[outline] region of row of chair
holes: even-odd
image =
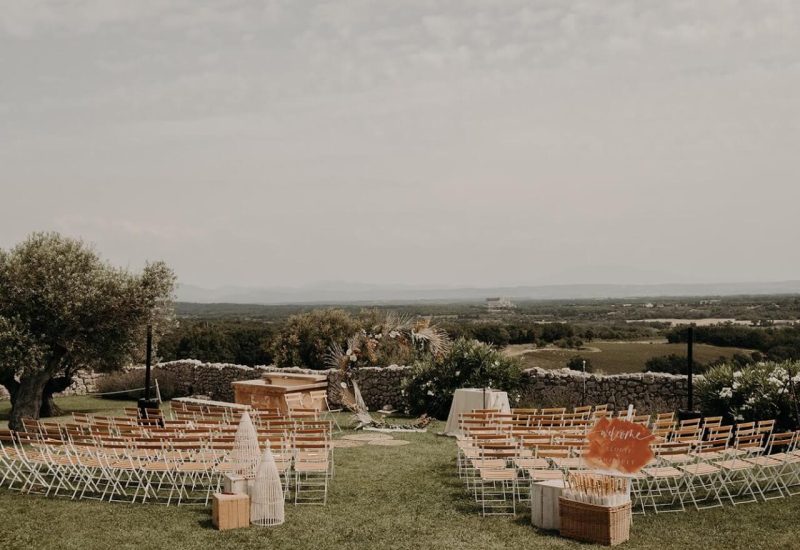
[[[800,483],[800,438],[796,432],[774,433],[774,420],[724,426],[719,419],[693,420],[683,424],[671,420],[670,428],[664,428],[651,445],[656,457],[641,473],[631,478],[632,495],[638,512],[675,510],[684,510],[687,502],[698,508],[783,497],[793,494]],[[464,415],[463,434],[457,441],[457,471],[485,515],[515,513],[517,501],[528,499],[530,483],[562,478],[569,471],[590,468],[582,456],[587,448],[586,432],[581,426],[523,427],[502,421],[507,412],[479,410]],[[487,420],[482,424],[473,421],[480,416]]]
[[[0,485],[25,492],[37,491],[79,498],[94,498],[135,502],[157,501],[167,503],[207,503],[210,495],[221,488],[223,475],[236,471],[239,466],[234,455],[236,425],[221,423],[206,424],[176,421],[164,426],[146,424],[139,426],[124,416],[114,420],[77,415],[72,422],[56,423],[25,420],[25,432],[0,431]],[[295,503],[326,503],[328,483],[334,472],[333,449],[330,422],[273,415],[263,419],[257,430],[261,447],[269,445],[284,483],[287,498],[293,498]]]

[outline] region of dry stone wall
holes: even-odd
[[[585,374],[567,369],[549,370],[534,368],[526,371],[527,381],[521,394],[521,403],[540,407],[551,406],[573,407],[585,403],[599,404],[607,403],[620,410],[632,403],[637,411],[646,412],[674,410],[684,408],[688,385],[686,377],[659,373],[637,373],[614,375]],[[318,371],[298,368],[280,369],[273,366],[246,367],[240,365],[203,363],[192,359],[159,364],[155,369],[156,375],[159,369],[170,370],[183,386],[181,390],[185,393],[206,395],[215,400],[233,400],[232,381],[260,378],[266,372],[281,371],[310,374],[327,374],[329,383],[329,400],[333,406],[339,406],[341,375],[337,370]],[[359,369],[357,380],[366,403],[373,410],[386,406],[403,411],[408,404],[402,389],[404,379],[410,374],[411,367],[393,365],[388,367],[372,367]]]
[[[684,408],[688,386],[686,377],[659,373],[638,373],[615,375],[585,374],[567,369],[551,370],[533,368],[525,372],[527,380],[521,393],[520,404],[537,407],[558,406],[573,407],[584,403],[591,404],[608,403],[616,409],[622,409],[632,403],[639,412],[669,411]],[[169,371],[177,382],[179,393],[189,395],[203,395],[215,400],[232,401],[234,397],[231,382],[259,378],[265,373],[276,371],[327,375],[329,384],[329,400],[332,406],[340,406],[341,374],[335,369],[321,371],[296,368],[282,369],[272,366],[248,366],[217,363],[205,363],[195,360],[181,360],[157,364],[152,375],[157,379],[159,372]],[[410,374],[411,367],[393,365],[388,367],[371,367],[359,369],[357,378],[364,400],[370,409],[375,410],[385,406],[402,411],[408,406],[403,390],[403,379]],[[60,395],[79,395],[96,391],[97,379],[102,375],[81,371],[76,376],[73,385]],[[0,388],[0,399],[8,395]]]
[[[688,381],[686,376],[657,373],[635,373],[612,375],[585,374],[581,372],[567,369],[548,370],[539,368],[533,368],[526,371],[528,382],[522,396],[522,402],[537,407],[564,406],[569,408],[583,404],[610,404],[617,410],[623,409],[632,404],[639,413],[672,411],[686,407],[686,399],[688,388]]]
[[[158,364],[153,368],[153,376],[157,379],[159,371],[168,371],[174,376],[180,393],[207,396],[214,400],[231,401],[235,398],[231,383],[235,381],[257,379],[267,372],[284,372],[308,374],[326,374],[329,382],[328,391],[330,404],[337,407],[340,403],[340,392],[341,374],[336,369],[320,370],[313,370],[298,368],[288,368],[282,369],[272,366],[261,366],[251,367],[240,365],[217,363],[205,363],[195,360],[180,360]],[[374,410],[388,405],[396,409],[404,407],[405,401],[402,391],[402,381],[411,368],[393,365],[388,367],[369,367],[360,369],[358,375],[358,383],[365,401],[369,408]]]
[[[104,375],[95,373],[91,371],[79,370],[73,376],[73,383],[65,391],[55,394],[57,396],[83,395],[97,391],[97,380]],[[8,399],[9,395],[6,389],[0,385],[0,400]]]

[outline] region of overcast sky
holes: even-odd
[[[800,1],[515,1],[479,0],[377,2],[81,0],[0,0],[0,247],[8,248],[34,230],[55,230],[93,242],[101,254],[116,264],[139,268],[146,259],[163,259],[174,267],[183,283],[202,285],[293,286],[325,281],[481,286],[581,282],[713,282],[799,279],[800,271]]]

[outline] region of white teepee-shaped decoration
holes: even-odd
[[[250,491],[250,499],[251,523],[260,526],[275,526],[284,523],[284,494],[279,473],[276,466],[275,461],[268,444],[263,454],[257,470],[255,480]]]
[[[239,423],[234,442],[234,445],[231,457],[231,461],[234,465],[234,472],[248,479],[254,479],[258,465],[260,451],[258,443],[258,436],[248,412],[244,412]]]

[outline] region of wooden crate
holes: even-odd
[[[212,506],[212,523],[217,529],[222,530],[233,529],[242,527],[246,527],[250,525],[250,503],[248,494],[231,494],[217,493],[213,495]]]
[[[631,503],[612,507],[601,506],[570,500],[562,497],[559,499],[560,505],[560,534],[565,537],[580,541],[612,546],[619,544],[629,540],[632,512]]]

